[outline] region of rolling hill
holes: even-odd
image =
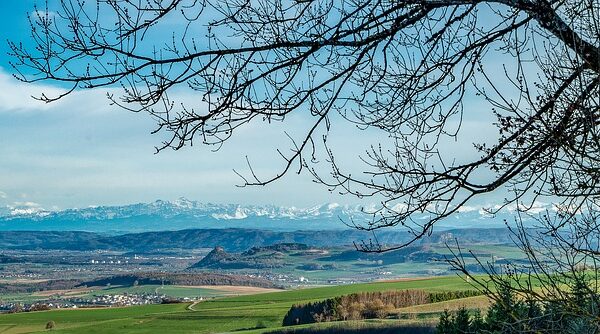
[[[64,231],[7,231],[0,233],[0,249],[46,249],[69,250],[113,250],[142,252],[163,249],[188,249],[211,248],[222,246],[225,250],[237,252],[249,250],[254,247],[261,247],[285,243],[298,243],[318,247],[329,247],[349,245],[353,243],[372,238],[372,234],[367,232],[349,229],[345,230],[279,231],[250,229],[189,229],[187,230],[135,233],[131,233],[120,235],[108,235],[99,233]],[[435,232],[430,236],[419,241],[419,245],[434,244],[443,244],[456,238],[463,243],[472,244],[513,244],[505,229],[458,229]],[[393,230],[382,230],[377,233],[378,240],[383,244],[390,245],[398,244],[409,240],[410,235],[403,231]]]

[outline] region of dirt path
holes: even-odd
[[[195,306],[202,301],[197,300],[193,302],[189,305],[188,305],[186,309],[189,311],[198,311],[193,307]]]

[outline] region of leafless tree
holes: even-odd
[[[219,0],[52,0],[30,16],[34,45],[11,42],[16,77],[26,82],[53,81],[66,86],[65,95],[39,97],[49,103],[79,89],[121,86],[122,96],[109,95],[111,102],[130,110],[147,112],[157,120],[157,130],[170,138],[156,149],[179,149],[197,142],[218,147],[242,126],[253,121],[282,121],[292,113],[309,114],[313,125],[299,138],[292,138],[291,152],[280,152],[285,166],[277,174],[264,177],[251,172],[243,178],[247,185],[265,185],[292,171],[308,170],[319,183],[344,194],[375,198],[382,202],[372,221],[357,227],[369,230],[402,224],[408,227],[416,240],[432,230],[433,225],[475,198],[503,188],[511,190],[504,203],[523,208],[543,195],[575,211],[598,194],[600,147],[598,137],[600,54],[600,2],[596,0]],[[358,174],[336,160],[335,149],[328,145],[328,129],[338,122],[348,122],[360,129],[377,129],[390,144],[377,144],[361,156],[365,171]],[[474,143],[479,156],[469,161],[459,161],[439,147],[459,136],[462,118],[490,114],[500,133],[494,143]],[[193,91],[197,96],[197,105],[181,104],[171,98],[176,89]],[[429,215],[427,222],[413,219],[416,213]],[[487,104],[470,103],[476,95]]]

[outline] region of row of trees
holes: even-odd
[[[398,290],[396,291],[386,291],[355,293],[301,305],[293,305],[287,313],[283,321],[284,326],[331,321],[351,320],[372,319],[377,318],[382,319],[387,317],[399,308],[468,297],[482,294],[480,292],[472,290],[443,292],[441,293],[428,293],[422,290]]]

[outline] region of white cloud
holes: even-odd
[[[30,201],[25,201],[23,202],[15,202],[13,203],[15,207],[19,207],[34,208],[38,208],[42,206],[38,203]]]
[[[38,100],[43,95],[49,98],[56,98],[65,93],[66,89],[42,83],[29,83],[23,82],[17,79],[0,67],[0,114],[4,112],[25,112],[34,113],[44,111],[51,111],[55,113],[70,114],[76,113],[77,115],[103,112],[105,113],[116,110],[125,113],[122,109],[114,106],[110,106],[110,102],[107,97],[107,93],[113,94],[117,96],[121,91],[117,88],[111,88],[84,90],[78,90],[56,101],[48,103]]]
[[[9,206],[11,216],[12,215],[28,215],[37,214],[45,212],[44,208],[42,208],[40,204],[35,202],[29,201],[22,202],[13,202],[13,206]]]
[[[457,210],[459,213],[466,213],[480,210],[480,207],[464,205],[464,206],[459,207]]]
[[[317,202],[361,203],[356,198],[349,196],[338,196],[313,183],[307,175],[296,176],[291,173],[282,180],[267,187],[236,188],[242,181],[230,170],[235,169],[248,176],[245,157],[249,157],[259,177],[266,178],[279,172],[283,161],[275,149],[287,150],[290,144],[283,130],[296,137],[305,132],[310,119],[301,112],[287,119],[285,123],[268,124],[258,121],[245,125],[216,153],[209,152],[211,148],[199,145],[176,152],[166,151],[154,156],[154,146],[160,144],[166,134],[148,135],[155,127],[155,123],[148,115],[130,113],[110,105],[106,97],[106,91],[119,95],[118,89],[80,90],[56,102],[48,104],[31,99],[43,92],[50,96],[56,96],[65,90],[42,83],[28,84],[17,81],[0,68],[0,141],[4,144],[0,148],[0,155],[5,159],[0,167],[0,183],[10,195],[25,192],[32,195],[26,198],[42,203],[47,209],[53,205],[67,207],[114,203],[133,202],[185,195],[205,201],[216,201],[246,203],[274,203],[286,205],[312,205]],[[382,133],[375,131],[361,132],[344,122],[336,124],[330,138],[339,159],[354,173],[360,172],[363,165],[357,163],[358,157],[370,144],[382,142]],[[197,94],[181,89],[173,91],[171,95],[176,104],[183,103],[201,109]],[[403,204],[396,204],[391,210],[403,213],[408,208]],[[289,188],[297,189],[298,196],[289,197]],[[378,206],[366,206],[365,212],[374,212]],[[232,218],[244,217],[241,213],[229,213]],[[123,190],[116,194],[111,189],[115,188]]]
[[[55,96],[60,94],[65,91],[54,87],[38,84],[28,84],[15,79],[12,75],[8,74],[2,69],[0,67],[0,111],[41,110],[46,110],[51,108],[52,104],[45,103],[34,99],[33,96],[40,97],[44,92],[49,96]]]
[[[8,196],[5,192],[1,191],[0,192],[0,198],[2,199],[6,199]]]
[[[34,21],[44,21],[47,19],[51,21],[57,16],[57,13],[53,11],[39,10],[35,10],[30,13],[30,18]]]

